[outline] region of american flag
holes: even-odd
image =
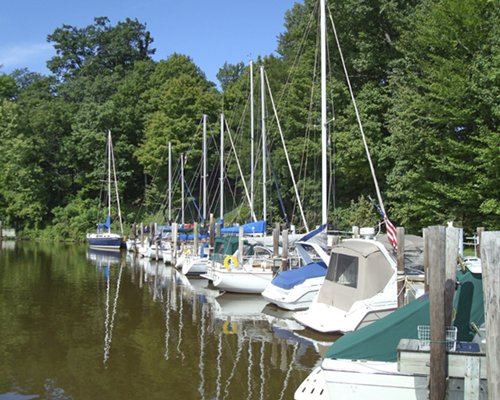
[[[397,248],[397,240],[396,229],[392,223],[387,216],[387,214],[384,214],[384,220],[386,227],[387,236],[389,241],[396,250]]]
[[[370,196],[369,198],[372,202],[374,206],[382,217],[383,217],[386,228],[387,236],[389,241],[396,250],[397,250],[397,240],[396,229],[392,223],[389,219],[387,215],[374,200]]]

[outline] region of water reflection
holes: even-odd
[[[64,398],[85,399],[162,398],[183,399],[289,399],[302,381],[320,359],[318,351],[321,340],[304,336],[303,329],[292,320],[290,314],[268,306],[261,296],[223,293],[211,287],[207,280],[187,277],[161,262],[138,258],[125,253],[91,251],[79,246],[49,246],[21,243],[14,249],[0,252],[0,329],[4,334],[0,346],[0,396],[11,393],[49,398],[47,385],[64,394]]]
[[[141,281],[145,283],[154,300],[164,302],[165,342],[164,358],[167,362],[172,358],[184,363],[189,356],[185,348],[196,349],[198,368],[198,394],[201,399],[209,398],[224,399],[239,393],[240,398],[275,399],[290,398],[296,387],[289,380],[300,371],[310,371],[319,358],[319,351],[324,351],[333,343],[302,336],[304,328],[292,319],[292,312],[280,310],[268,304],[262,296],[227,293],[214,289],[206,279],[187,277],[175,269],[162,263],[145,258],[128,257],[127,261]],[[196,340],[185,339],[186,329],[192,330],[193,325],[197,330]],[[242,376],[246,376],[245,388],[242,387]],[[215,379],[210,378],[215,371]],[[275,375],[282,377],[273,379]],[[243,388],[245,394],[241,396]]]

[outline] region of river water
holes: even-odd
[[[170,266],[120,253],[110,255],[91,251],[84,246],[20,242],[1,242],[0,256],[0,400],[61,399],[292,399],[294,391],[320,361],[332,338],[316,338],[292,320],[290,314],[271,306],[259,295],[239,295],[217,292],[206,280],[187,278]]]

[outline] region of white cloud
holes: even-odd
[[[7,46],[0,48],[0,64],[7,70],[18,68],[23,68],[25,67],[31,70],[35,69],[34,66],[38,66],[45,63],[50,57],[54,47],[48,43],[33,43],[23,45]]]

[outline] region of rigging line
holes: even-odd
[[[283,134],[277,113],[276,107],[274,101],[269,82],[267,75],[265,72],[265,76],[270,99],[272,105],[281,139],[285,154],[290,174],[292,180],[295,193],[303,221],[304,226],[307,232],[309,232],[309,230],[302,206],[295,179],[293,171],[286,146],[285,140]]]
[[[116,198],[118,210],[118,215],[120,226],[120,230],[122,236],[123,234],[123,227],[121,211],[119,194],[118,189],[118,183],[116,174],[116,170],[114,154],[112,141],[111,138],[111,132],[110,135],[110,151],[113,170],[113,172],[115,187]]]
[[[371,158],[366,139],[359,112],[350,81],[347,69],[343,55],[338,37],[333,19],[331,13],[330,9],[328,8],[329,15],[333,30],[337,46],[341,60],[349,91],[355,112],[358,124],[362,137],[363,142],[373,179],[377,196],[379,201],[380,207],[385,215],[385,210],[383,202],[375,172]]]
[[[273,178],[277,193],[279,202],[280,204],[280,208],[282,209],[283,215],[285,219],[286,225],[289,226],[290,222],[284,205],[282,197],[274,167],[269,149],[270,148],[266,148],[268,156],[269,164],[269,168],[273,177]]]
[[[283,87],[284,88],[281,92],[277,103],[280,107],[286,94],[288,100],[288,94],[286,89],[289,87],[294,80],[294,75],[297,74],[297,66],[301,55],[306,45],[306,39],[309,35],[313,25],[315,15],[319,6],[318,2],[316,2],[312,11],[309,16],[309,19],[305,29],[298,49],[295,55],[295,58],[292,64],[292,68],[289,70],[294,72],[290,73]]]
[[[226,128],[229,135],[229,137],[231,144],[235,157],[240,174],[242,178],[242,181],[247,199],[248,200],[250,206],[250,198],[245,180],[244,181],[243,173],[241,169],[241,166],[236,151],[232,137],[229,127],[226,121]],[[254,212],[253,211],[251,216],[254,222],[256,221],[256,217]],[[250,208],[252,209],[251,205]]]

